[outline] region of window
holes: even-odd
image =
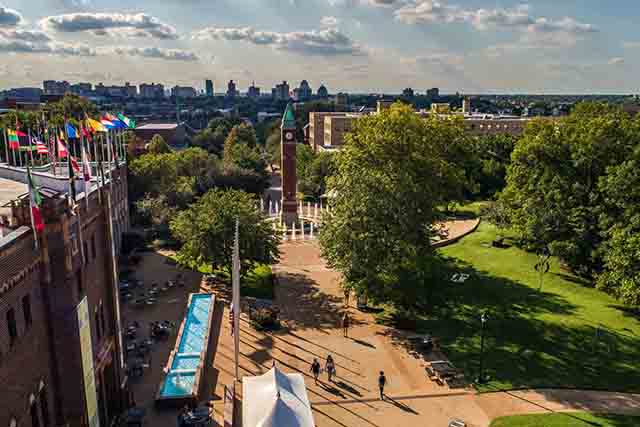
[[[89,260],[89,254],[87,242],[85,242],[87,241],[83,242],[84,259],[84,263],[87,264],[88,264]]]
[[[82,275],[80,270],[79,269],[76,273],[77,287],[78,295],[79,299],[83,297],[82,296],[84,293],[84,289],[82,279]]]
[[[96,257],[96,244],[95,235],[93,235],[91,239],[92,256],[94,260]]]
[[[15,315],[15,310],[12,308],[7,311],[6,317],[9,337],[10,337],[10,344],[13,345],[18,336],[16,320]]]
[[[104,305],[103,305],[101,301],[100,306],[100,311],[99,309],[100,315],[100,319],[102,331],[105,335],[109,333],[109,332],[107,329],[107,327],[105,317]]]
[[[33,427],[40,427],[40,422],[38,413],[38,409],[36,401],[35,400],[31,403],[30,407],[31,425]]]
[[[22,299],[22,303],[24,318],[25,324],[28,328],[32,323],[32,317],[30,299],[30,295],[25,295]]]
[[[100,308],[96,307],[94,317],[95,324],[96,334],[98,341],[101,340],[102,336],[102,332],[100,318],[99,309]]]
[[[40,407],[42,415],[43,427],[49,427],[50,423],[49,414],[48,402],[47,397],[46,387],[43,387],[39,393],[39,399]]]

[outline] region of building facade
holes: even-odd
[[[255,84],[255,82],[253,82],[251,86],[248,89],[247,96],[250,98],[255,99],[260,97],[260,87],[256,87]]]
[[[161,84],[157,84],[154,83],[150,84],[139,84],[139,93],[141,98],[154,99],[160,99],[165,96],[164,91],[164,86]]]
[[[45,95],[63,95],[67,93],[70,88],[70,84],[66,81],[61,81],[47,80],[43,82],[43,87]]]
[[[205,82],[205,86],[206,94],[207,97],[213,97],[214,95],[214,90],[213,81],[209,79],[208,78]]]
[[[238,95],[236,83],[232,80],[230,80],[228,84],[227,92],[226,93],[227,97],[234,97]]]
[[[14,191],[2,193],[0,222],[0,295],[0,383],[4,385],[0,407],[0,424],[19,427],[80,426],[108,426],[127,405],[127,380],[122,352],[117,281],[117,261],[121,233],[129,229],[126,165],[122,164],[113,173],[107,184],[98,189],[95,183],[88,196],[80,193],[75,211],[70,210],[65,189],[68,184],[65,178],[44,173],[33,173],[43,200],[41,211],[45,225],[44,231],[35,237],[31,227],[28,196],[24,198],[26,177],[23,169],[0,165],[0,186]]]
[[[309,124],[308,139],[310,147],[316,152],[320,151],[320,147],[324,146],[325,124],[325,118],[330,116],[334,117],[343,116],[347,114],[343,112],[309,112]]]
[[[186,98],[195,98],[197,95],[196,89],[192,87],[180,86],[174,86],[171,90],[171,96],[173,97]]]
[[[288,101],[290,98],[290,89],[289,85],[286,80],[282,82],[282,83],[275,86],[276,87],[272,89],[272,95],[275,101]]]

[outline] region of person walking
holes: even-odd
[[[345,287],[343,291],[344,293],[344,303],[345,307],[349,308],[350,293],[350,289],[349,289]]]
[[[320,374],[321,367],[320,364],[316,358],[314,358],[313,362],[310,369],[313,374],[316,385],[317,383],[319,374]]]
[[[380,400],[384,400],[384,388],[387,382],[386,376],[385,375],[383,371],[380,371],[378,382],[380,393]]]
[[[336,368],[335,367],[335,363],[331,355],[328,355],[326,361],[325,365],[325,369],[327,373],[329,383],[330,382],[332,382],[335,375]]]
[[[350,320],[349,313],[345,311],[342,321],[343,333],[344,337],[348,337],[348,331],[350,324]]]

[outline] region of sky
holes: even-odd
[[[315,91],[323,83],[332,94],[339,91],[398,93],[408,86],[419,92],[436,86],[446,93],[640,93],[640,29],[640,0],[539,0],[528,2],[507,0],[0,0],[0,88],[31,86],[39,87],[45,79],[111,84],[162,82],[167,87],[186,84],[203,90],[205,79],[213,79],[216,92],[225,91],[227,82],[233,78],[242,92],[253,82],[267,92],[279,81],[288,80],[293,88],[306,78]]]

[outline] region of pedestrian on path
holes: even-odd
[[[342,321],[343,333],[344,337],[348,337],[348,331],[350,324],[350,320],[349,313],[345,311]]]
[[[349,308],[350,293],[350,289],[349,289],[345,287],[344,290],[344,303],[345,307]]]
[[[313,374],[316,385],[317,384],[319,373],[320,375],[321,368],[320,364],[316,358],[314,358],[313,362],[310,369]]]
[[[387,380],[385,375],[383,371],[380,371],[378,382],[380,393],[380,400],[384,400],[384,388],[386,384]]]
[[[326,361],[325,365],[325,369],[327,373],[329,383],[330,382],[332,382],[335,375],[336,370],[334,361],[331,355],[328,355]]]

